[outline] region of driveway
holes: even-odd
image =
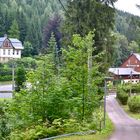
[[[111,95],[107,97],[107,111],[110,118],[114,124],[115,126],[115,131],[114,133],[109,140],[140,140],[140,121],[134,119],[129,117],[123,110],[120,106],[116,100],[114,95]]]
[[[6,85],[0,85],[0,98],[12,98],[12,85],[8,84]],[[8,91],[10,92],[3,93],[3,91]]]
[[[12,85],[10,84],[6,84],[8,85],[0,85],[0,91],[12,91]]]

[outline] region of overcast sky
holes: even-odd
[[[118,9],[125,11],[126,11],[135,15],[139,15],[140,17],[140,8],[139,10],[136,6],[136,4],[139,4],[140,6],[140,0],[117,0],[119,1],[115,3],[115,7]]]

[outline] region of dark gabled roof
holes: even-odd
[[[0,48],[1,46],[6,38],[7,37],[0,37]]]
[[[0,37],[0,47],[1,47],[3,43],[5,40],[5,39],[9,39],[11,43],[15,49],[23,49],[23,45],[22,44],[20,40],[19,42],[19,40],[14,38]]]

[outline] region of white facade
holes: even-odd
[[[7,37],[4,37],[0,38],[0,63],[2,63],[6,62],[11,59],[21,58],[21,51],[23,48],[22,44],[19,40],[15,39],[13,39],[9,38],[9,40]]]

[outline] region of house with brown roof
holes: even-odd
[[[23,50],[23,46],[21,42],[22,41],[17,40],[19,39],[13,38],[8,38],[6,34],[4,37],[0,37],[0,63],[2,63],[6,62],[11,59],[21,58],[21,51]]]
[[[129,82],[136,83],[140,82],[140,54],[136,53],[132,53],[121,65],[120,67],[116,68],[111,68],[109,69],[109,73],[111,73],[113,75],[114,79],[121,79],[123,83],[124,81],[125,83]]]

